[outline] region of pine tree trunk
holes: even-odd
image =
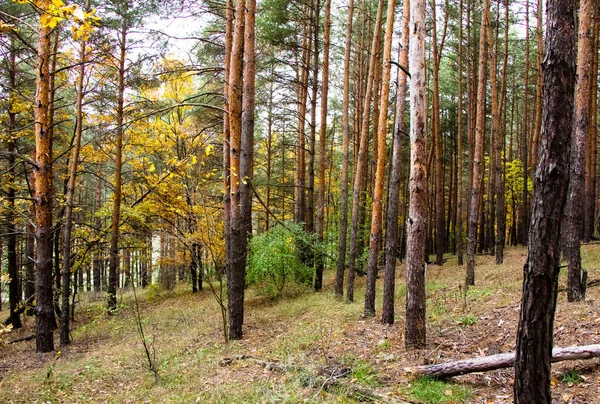
[[[473,167],[472,178],[472,186],[470,198],[467,245],[467,268],[466,285],[474,285],[475,277],[475,254],[477,235],[478,218],[480,203],[481,184],[483,177],[483,149],[485,125],[485,104],[486,82],[485,66],[486,44],[486,28],[489,21],[489,0],[484,0],[482,14],[480,34],[479,62],[477,100],[477,109],[475,131]]]
[[[348,18],[346,28],[344,60],[344,77],[342,107],[342,129],[343,133],[342,150],[341,196],[341,202],[338,258],[335,285],[335,292],[337,296],[343,296],[343,287],[346,264],[347,231],[348,219],[348,169],[350,134],[349,112],[350,94],[350,62],[352,43],[352,28],[354,9],[354,0],[349,0]]]
[[[325,15],[323,49],[323,57],[321,99],[320,124],[319,135],[319,158],[318,167],[319,183],[317,215],[317,237],[319,242],[323,242],[324,236],[325,212],[325,190],[326,186],[325,177],[325,163],[327,128],[328,87],[329,81],[329,54],[331,23],[331,18],[330,14],[331,8],[331,0],[326,0],[325,5]],[[316,268],[314,288],[319,292],[322,288],[324,263],[324,256],[318,252],[315,262],[315,270]]]
[[[53,301],[52,278],[52,210],[51,206],[52,190],[51,186],[52,166],[52,157],[51,140],[48,133],[48,121],[50,41],[51,29],[40,22],[38,47],[36,65],[36,90],[34,106],[34,128],[36,143],[36,149],[34,170],[35,176],[36,231],[37,247],[36,290],[36,352],[48,352],[54,350],[53,335]],[[37,3],[42,12],[48,9],[50,0],[43,0]]]
[[[457,220],[455,225],[456,239],[457,259],[459,267],[463,265],[463,175],[463,87],[463,23],[463,0],[459,1],[459,17],[458,56],[458,104],[457,155]]]
[[[394,313],[395,277],[396,263],[398,256],[398,223],[399,197],[401,182],[402,154],[402,140],[405,134],[404,118],[406,107],[407,76],[405,71],[398,69],[398,77],[396,113],[392,151],[391,176],[389,187],[389,200],[386,220],[385,259],[385,267],[383,297],[382,324],[394,324]],[[410,2],[406,1],[403,4],[402,29],[402,41],[399,59],[399,63],[404,69],[408,68],[409,25],[410,15]]]
[[[386,19],[386,27],[383,54],[383,61],[382,82],[378,122],[378,132],[377,136],[378,144],[378,149],[377,164],[375,178],[375,185],[373,193],[373,202],[368,262],[366,290],[364,312],[365,316],[375,316],[375,297],[379,247],[381,242],[382,228],[382,204],[384,193],[384,183],[385,179],[387,120],[388,112],[390,87],[391,55],[392,39],[394,23],[395,5],[395,0],[389,0]]]
[[[69,278],[71,270],[71,238],[73,223],[73,209],[75,188],[81,143],[81,139],[83,123],[83,112],[82,108],[84,93],[83,95],[84,88],[86,41],[81,39],[80,44],[80,56],[76,88],[75,125],[75,135],[69,170],[69,174],[66,197],[65,220],[63,239],[62,287],[62,303],[61,312],[60,343],[61,347],[70,344],[69,325],[69,307],[70,287]],[[89,0],[87,0],[86,9],[89,9]]]
[[[409,348],[419,348],[424,346],[426,341],[425,282],[425,246],[427,226],[427,188],[425,130],[426,112],[425,41],[425,24],[426,4],[425,0],[415,0],[410,2],[410,39],[409,46],[411,126],[410,131],[411,153],[410,193],[409,210],[407,221],[406,299],[405,345]]]
[[[529,233],[528,253],[524,271],[523,294],[517,339],[514,392],[515,403],[551,403],[550,383],[554,317],[556,307],[560,254],[561,222],[565,209],[569,172],[569,154],[574,104],[576,45],[574,2],[567,0],[548,0],[547,11],[546,55],[543,65],[543,126],[538,165],[534,179],[532,222]]]
[[[115,146],[116,147],[115,168],[114,200],[112,217],[109,265],[108,294],[108,312],[113,314],[116,309],[116,293],[119,283],[119,264],[120,260],[119,253],[120,223],[122,191],[122,167],[123,137],[124,127],[123,123],[124,107],[125,75],[125,61],[128,29],[124,24],[121,28],[119,50],[120,48],[118,75]]]
[[[586,138],[588,131],[589,121],[590,87],[592,58],[591,39],[593,34],[591,19],[593,2],[589,0],[581,0],[579,14],[579,33],[577,61],[577,78],[575,90],[575,110],[573,122],[573,132],[571,140],[570,171],[568,192],[562,231],[562,243],[563,253],[568,265],[568,282],[567,297],[570,302],[579,301],[585,298],[585,285],[582,281],[582,275],[580,247],[580,238],[583,224],[584,202]]]

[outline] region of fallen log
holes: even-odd
[[[469,359],[452,362],[430,365],[419,366],[405,369],[408,373],[442,379],[475,372],[481,372],[510,367],[514,366],[515,358],[515,353],[513,352]],[[588,359],[600,357],[600,343],[595,345],[564,347],[566,348],[554,348],[552,354],[552,363],[569,360]]]

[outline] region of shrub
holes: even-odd
[[[250,253],[247,271],[247,283],[258,285],[260,293],[270,298],[278,298],[290,282],[305,285],[310,285],[312,278],[312,269],[303,264],[299,259],[297,245],[310,245],[310,239],[299,225],[289,223],[285,226],[277,225],[271,228],[266,232],[253,237],[250,242]]]

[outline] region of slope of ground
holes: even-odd
[[[477,258],[476,286],[466,290],[462,287],[465,267],[458,267],[453,255],[443,267],[429,265],[427,271],[428,346],[424,351],[408,352],[403,347],[404,288],[404,265],[398,266],[397,295],[397,323],[389,328],[379,324],[379,318],[362,318],[365,279],[359,279],[355,304],[346,304],[336,299],[331,290],[331,277],[323,293],[300,291],[276,301],[264,300],[249,289],[244,340],[223,344],[219,306],[208,290],[193,296],[184,286],[174,292],[160,292],[154,288],[138,291],[142,321],[149,344],[155,353],[159,382],[150,371],[136,327],[132,292],[121,293],[119,313],[111,317],[104,315],[103,296],[82,296],[72,334],[74,343],[60,353],[36,354],[34,340],[0,346],[0,402],[110,402],[114,403],[199,402],[203,403],[354,402],[378,399],[364,395],[375,391],[381,401],[405,400],[416,403],[512,403],[512,369],[463,376],[444,382],[413,378],[405,372],[406,367],[511,351],[515,345],[525,249],[508,248],[504,265],[496,266],[492,257],[482,256]],[[555,328],[555,346],[600,344],[600,287],[591,287],[585,303],[567,304],[564,290],[559,297]],[[600,403],[600,360],[562,362],[553,367],[553,394],[555,402],[578,403]],[[600,278],[600,245],[583,246],[583,260],[591,281]],[[5,342],[33,334],[34,318],[26,317],[24,329],[5,335]],[[283,370],[252,359],[237,359],[236,354],[289,365]],[[379,279],[377,308],[381,307],[381,283]],[[560,287],[565,288],[567,274],[561,273]]]

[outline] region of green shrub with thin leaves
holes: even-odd
[[[304,232],[299,224],[286,223],[286,225],[276,225],[264,233],[253,237],[250,242],[250,252],[246,278],[248,283],[257,285],[259,293],[273,299],[279,297],[287,286],[293,284],[310,285],[312,281],[312,269],[302,263],[299,258],[298,250],[299,246],[308,249],[312,242],[311,237]]]

